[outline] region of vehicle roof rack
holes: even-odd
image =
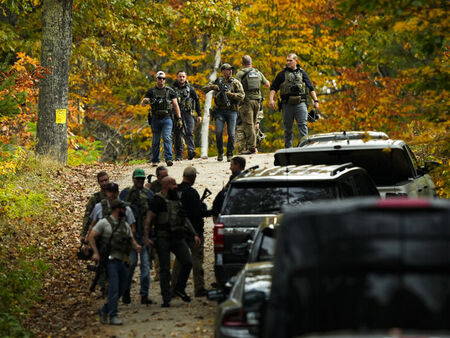
[[[338,173],[345,170],[346,169],[348,169],[355,166],[354,165],[352,162],[347,162],[349,163],[345,163],[341,165],[340,165],[331,172],[331,176],[335,176]]]

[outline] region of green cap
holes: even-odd
[[[138,168],[134,170],[133,174],[133,178],[146,178],[145,171],[142,169]]]

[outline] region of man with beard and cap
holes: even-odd
[[[121,200],[127,202],[132,210],[136,220],[135,224],[132,227],[132,232],[137,243],[142,246],[144,245],[144,221],[148,211],[149,202],[153,197],[155,193],[144,187],[144,184],[146,177],[144,169],[136,168],[132,175],[133,186],[123,189],[119,196]],[[135,249],[130,252],[130,265],[128,282],[128,286],[123,295],[122,300],[124,304],[129,304],[131,301],[130,292],[133,275],[138,261],[138,253],[140,257],[140,288],[141,304],[152,304],[152,300],[148,298],[150,282],[150,265],[149,252],[147,247],[143,247],[139,254]]]
[[[185,292],[186,285],[192,266],[192,260],[188,246],[185,240],[186,232],[193,236],[196,245],[200,245],[200,239],[188,219],[177,194],[177,185],[174,178],[167,176],[162,181],[162,187],[161,192],[157,193],[150,203],[149,208],[144,227],[146,245],[153,245],[151,238],[156,237],[156,248],[158,253],[160,264],[160,285],[163,302],[162,307],[169,307],[172,296],[170,288],[170,253],[173,252],[181,265],[180,271],[176,285],[174,286],[173,295],[179,297],[185,302],[190,302],[191,298]],[[155,229],[150,228],[152,223],[155,223]],[[156,236],[151,236],[150,231],[154,231]]]
[[[235,139],[235,134],[237,114],[239,105],[243,100],[245,96],[244,90],[241,83],[231,76],[233,67],[227,63],[221,65],[222,76],[204,86],[202,90],[205,94],[212,90],[214,91],[214,97],[215,107],[212,113],[215,119],[215,125],[216,139],[218,155],[217,160],[222,162],[224,153],[223,142],[223,133],[225,122],[227,125],[228,138],[227,149],[227,161],[230,162],[233,155]]]

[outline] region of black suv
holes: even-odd
[[[284,205],[307,204],[315,200],[340,199],[356,196],[379,196],[376,186],[365,170],[348,163],[339,165],[318,165],[288,166],[265,168],[254,170],[244,173],[231,182],[223,204],[222,209],[214,228],[215,276],[220,287],[224,286],[227,280],[238,272],[247,261],[248,253],[248,242],[252,237],[253,233],[265,217],[278,214]]]
[[[449,336],[450,328],[450,206],[449,200],[423,199],[350,199],[345,201],[320,202],[310,206],[287,208],[279,228],[273,269],[271,293],[264,318],[263,337],[323,336],[336,337],[385,337],[392,328],[397,328],[398,336],[411,337]]]

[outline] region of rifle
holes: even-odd
[[[231,90],[231,86],[228,84],[224,83],[222,78],[219,78],[217,82],[219,89],[217,97],[222,97],[223,101],[224,101],[227,108],[231,107],[231,103],[226,93]]]
[[[207,188],[206,187],[203,193],[201,198],[201,202],[202,202],[213,193]]]

